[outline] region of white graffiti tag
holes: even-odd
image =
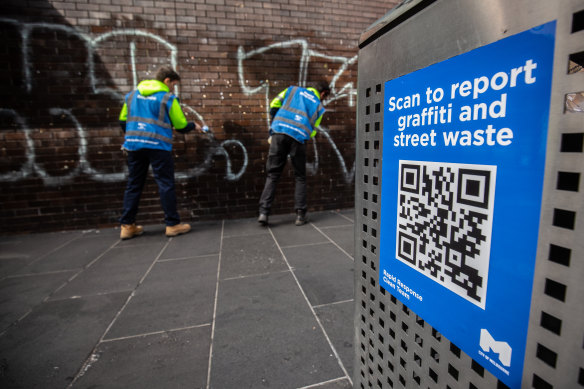
[[[121,89],[127,88],[127,92],[137,86],[139,78],[136,62],[136,39],[151,40],[160,45],[168,51],[168,58],[162,62],[166,61],[175,69],[177,65],[177,47],[154,34],[136,29],[117,30],[100,35],[94,38],[66,25],[46,23],[22,23],[14,19],[0,18],[0,23],[6,23],[19,31],[21,40],[22,74],[25,91],[31,93],[34,87],[33,82],[31,55],[32,48],[31,35],[35,30],[47,30],[67,34],[81,41],[86,53],[85,63],[88,81],[92,93],[108,95],[123,103],[124,94],[117,89],[105,86],[105,81],[97,78],[95,59],[108,43],[117,40],[115,43],[128,42],[129,46],[132,83],[117,86]],[[69,182],[78,175],[84,174],[96,181],[105,182],[124,181],[127,173],[103,173],[93,168],[87,157],[87,132],[70,110],[66,108],[55,107],[50,110],[51,115],[66,116],[73,123],[79,142],[78,152],[79,160],[76,167],[59,176],[52,176],[37,163],[34,143],[30,137],[34,131],[20,114],[12,109],[0,107],[0,115],[9,117],[24,134],[26,146],[26,160],[19,169],[0,175],[0,181],[16,181],[35,175],[41,178],[46,185],[52,186]],[[211,134],[210,148],[204,150],[205,156],[203,164],[176,174],[177,179],[185,179],[203,175],[211,166],[211,161],[214,156],[224,157],[226,161],[226,170],[225,179],[231,181],[239,180],[246,170],[248,157],[246,147],[238,140],[232,139],[218,143]],[[243,162],[238,171],[234,173],[230,155],[226,147],[235,146],[241,149],[243,156]],[[193,109],[181,103],[182,107],[195,114],[199,121],[205,125],[203,117]],[[178,95],[178,87],[174,91]]]
[[[297,85],[305,87],[307,82],[309,62],[313,58],[320,58],[340,65],[329,85],[331,89],[331,93],[329,98],[323,101],[323,105],[326,106],[336,100],[347,98],[349,106],[353,106],[357,92],[352,82],[348,82],[339,89],[336,84],[344,72],[357,61],[357,56],[349,58],[338,56],[329,56],[309,48],[307,41],[301,39],[297,39],[273,44],[257,49],[246,52],[242,46],[239,47],[237,55],[238,61],[238,78],[242,89],[246,95],[251,95],[259,93],[263,93],[265,101],[266,113],[269,113],[270,80],[261,80],[258,86],[252,87],[248,86],[249,82],[245,76],[245,61],[249,60],[255,56],[263,54],[271,50],[301,48],[301,53]],[[352,167],[348,169],[345,161],[334,141],[328,132],[326,127],[320,126],[318,130],[326,139],[331,146],[341,166],[344,176],[345,182],[350,183],[353,181],[355,172],[355,161]],[[316,142],[313,141],[314,159],[313,163],[306,163],[310,173],[315,175],[318,170],[319,164],[318,150],[316,146]],[[270,123],[270,115],[266,114],[266,124],[269,129]]]

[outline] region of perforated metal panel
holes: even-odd
[[[354,388],[502,388],[506,386],[379,285],[380,210],[382,200],[381,185],[382,173],[384,82],[552,20],[557,21],[551,104],[540,227],[522,388],[584,388],[584,114],[577,105],[580,93],[584,98],[584,73],[581,66],[584,55],[584,0],[540,1],[529,0],[499,1],[438,0],[434,1],[406,1],[363,34],[360,45],[359,62],[355,243],[355,351]]]

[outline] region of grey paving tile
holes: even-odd
[[[302,226],[296,226],[292,223],[287,223],[285,224],[275,225],[270,227],[276,239],[281,247],[306,244],[327,242],[328,240],[319,233],[314,227],[309,224],[306,224]]]
[[[320,228],[326,227],[337,226],[345,226],[353,223],[349,220],[338,212],[334,211],[324,211],[326,212],[309,213],[309,222],[315,225]]]
[[[144,281],[137,289],[129,302],[106,335],[108,339],[187,327],[212,322],[214,302],[217,282],[218,256],[210,256],[191,259],[172,260],[156,263]]]
[[[3,362],[3,374],[0,374],[0,388],[39,388],[46,389],[57,388],[61,389],[66,387],[77,373],[115,315],[127,298],[128,293],[113,294],[47,302],[38,307],[22,321],[8,330],[0,339],[0,351]]]
[[[41,302],[65,282],[70,277],[76,272],[73,271],[68,271],[56,273],[10,277],[0,280],[0,334],[14,322],[20,318]]]
[[[354,301],[348,301],[340,303],[321,306],[315,308],[316,313],[332,343],[340,357],[342,362],[350,377],[353,377],[354,351],[354,347],[353,343],[354,335]]]
[[[271,235],[259,235],[230,237],[224,238],[221,256],[221,273],[220,275],[222,279],[287,270],[287,266],[284,261],[281,253]]]
[[[292,275],[288,272],[260,276],[220,281],[218,306],[216,319],[211,376],[211,387],[216,388],[258,388],[263,387],[296,388],[344,376],[341,369],[305,300],[296,286]]]
[[[340,210],[339,213],[350,219],[354,224],[355,218],[355,210],[353,209],[342,209],[344,210]]]
[[[222,221],[212,222],[196,223],[192,225],[192,229],[189,233],[172,238],[169,245],[165,250],[160,259],[188,258],[192,257],[219,253],[221,240]]]
[[[130,247],[113,248],[91,266],[86,269],[63,288],[54,294],[50,299],[58,299],[99,294],[134,290],[148,269],[153,263],[161,250],[163,245],[154,243],[150,244]]]
[[[331,243],[282,248],[288,261],[293,268],[296,275],[311,304],[314,306],[352,299],[354,286],[354,262]]]
[[[105,251],[113,245],[118,239],[111,237],[109,239],[99,235],[90,234],[71,241],[61,247],[48,255],[20,270],[20,273],[38,273],[54,271],[77,269],[81,269],[89,263],[97,258]]]
[[[83,235],[81,232],[68,233],[62,232],[52,233],[4,236],[0,237],[0,277],[12,275],[22,271],[21,270],[36,260],[48,255],[62,245]]]
[[[103,388],[116,389],[139,388],[143,389],[180,388],[206,388],[207,375],[210,345],[211,327],[207,326],[125,339],[100,343],[94,355],[96,360],[92,363],[86,373],[75,382],[72,388]]]
[[[355,247],[354,246],[354,226],[352,225],[343,226],[322,228],[321,231],[331,239],[344,250],[352,257],[354,258]]]
[[[256,218],[248,219],[225,220],[223,236],[226,237],[240,236],[255,235],[269,235],[269,230],[258,223]]]

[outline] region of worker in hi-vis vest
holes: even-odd
[[[125,141],[122,148],[127,156],[129,175],[123,202],[123,211],[120,219],[121,227],[120,239],[127,239],[143,234],[143,227],[135,224],[140,199],[150,164],[159,190],[160,201],[164,212],[166,228],[165,235],[171,237],[188,232],[191,228],[190,224],[182,223],[177,212],[172,144],[173,128],[178,132],[187,133],[195,129],[203,131],[198,124],[187,121],[176,96],[171,92],[180,80],[180,76],[170,67],[160,67],[154,80],[145,80],[139,83],[137,89],[127,94],[119,118],[120,124],[125,134]]]
[[[266,168],[267,172],[267,177],[259,204],[259,215],[258,222],[264,226],[268,225],[268,218],[275,195],[276,187],[289,155],[294,170],[295,180],[295,190],[294,197],[296,216],[295,225],[300,226],[307,222],[306,213],[307,209],[306,196],[306,141],[315,136],[316,128],[320,125],[325,109],[321,101],[329,95],[330,89],[327,82],[323,81],[307,88],[290,86],[273,99],[270,105],[270,115],[272,119],[270,129],[270,146]]]

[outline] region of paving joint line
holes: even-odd
[[[211,328],[211,334],[209,350],[209,357],[207,375],[207,379],[206,388],[210,389],[211,373],[212,366],[213,348],[215,329],[217,308],[218,296],[220,279],[220,275],[222,255],[222,251],[224,235],[225,220],[222,220],[221,229],[221,234],[219,252],[218,262],[217,267],[217,276],[214,302],[212,323]]]
[[[323,325],[311,304],[294,271],[287,259],[282,249],[274,235],[272,230],[268,225],[268,229],[278,248],[281,253],[286,264],[289,268],[294,279],[298,287],[308,306],[321,330],[325,338],[328,343],[331,350],[335,356],[338,364],[341,369],[351,384],[353,384],[336,349],[332,343]]]
[[[118,311],[92,350],[87,358],[69,384],[66,388],[68,389],[72,387],[78,380],[81,377],[88,371],[95,359],[95,353],[100,344],[102,343],[105,337],[113,325],[132,299],[137,289],[144,281],[159,258],[169,245],[173,238],[170,238],[162,248],[138,283],[128,297],[123,305]],[[121,241],[118,240],[112,247]]]

